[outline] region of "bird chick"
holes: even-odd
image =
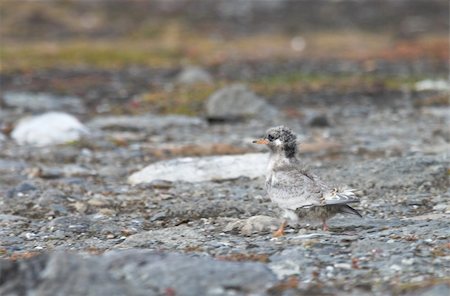
[[[360,213],[347,204],[359,202],[355,194],[353,189],[345,188],[335,188],[325,183],[315,175],[305,169],[297,158],[297,138],[290,128],[283,126],[278,126],[267,130],[265,137],[252,142],[254,143],[267,145],[271,151],[266,180],[266,189],[271,200],[283,210],[283,222],[279,228],[274,234],[274,236],[282,236],[287,222],[296,223],[300,220],[318,219],[322,222],[323,230],[328,230],[327,220],[339,213],[356,215],[362,217]]]

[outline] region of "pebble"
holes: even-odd
[[[207,71],[200,67],[196,66],[185,67],[177,76],[176,79],[177,83],[186,85],[205,84],[211,84],[213,80],[212,77]]]
[[[414,258],[404,258],[406,259],[402,259],[401,263],[403,264],[401,265],[409,265],[409,266],[414,264],[415,260]]]
[[[335,268],[340,269],[350,269],[352,268],[351,264],[345,263],[338,263],[334,265]]]
[[[396,271],[401,271],[402,269],[402,267],[398,265],[394,264],[395,265],[391,265],[390,268],[391,270]]]

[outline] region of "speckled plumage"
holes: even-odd
[[[266,182],[266,187],[268,194],[272,201],[278,205],[284,212],[283,216],[285,219],[295,223],[301,220],[318,220],[322,221],[325,229],[327,229],[326,220],[339,213],[361,215],[354,209],[347,204],[359,202],[352,189],[344,188],[334,188],[328,185],[315,175],[307,171],[296,157],[297,147],[296,136],[289,128],[281,126],[268,129],[265,137],[254,143],[265,144],[269,147],[271,151]]]

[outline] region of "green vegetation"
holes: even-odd
[[[163,90],[146,94],[144,94],[139,100],[141,105],[149,105],[160,113],[165,113],[189,115],[195,115],[200,113],[203,109],[204,103],[213,92],[222,86],[220,83],[215,85],[201,84],[183,87],[177,87],[172,90],[168,91]]]
[[[352,90],[378,88],[383,88],[387,90],[399,90],[405,87],[413,88],[415,83],[426,77],[396,76],[376,75],[368,73],[360,75],[340,74],[307,74],[298,72],[296,73],[286,73],[262,77],[251,82],[252,88],[259,93],[269,96],[282,92],[289,92],[298,93],[312,91],[318,91],[322,89],[332,89],[343,92]]]
[[[117,68],[134,65],[160,67],[175,66],[181,57],[181,52],[173,48],[163,48],[159,46],[155,46],[140,42],[100,42],[78,41],[77,42],[57,43],[43,43],[2,45],[1,56],[1,71],[16,70],[23,70],[47,68],[66,68],[83,66],[87,66],[97,68]]]

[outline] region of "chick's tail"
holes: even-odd
[[[358,217],[362,218],[362,215],[355,209],[348,205],[342,205],[340,208],[341,213],[346,214],[350,214],[360,216]]]

